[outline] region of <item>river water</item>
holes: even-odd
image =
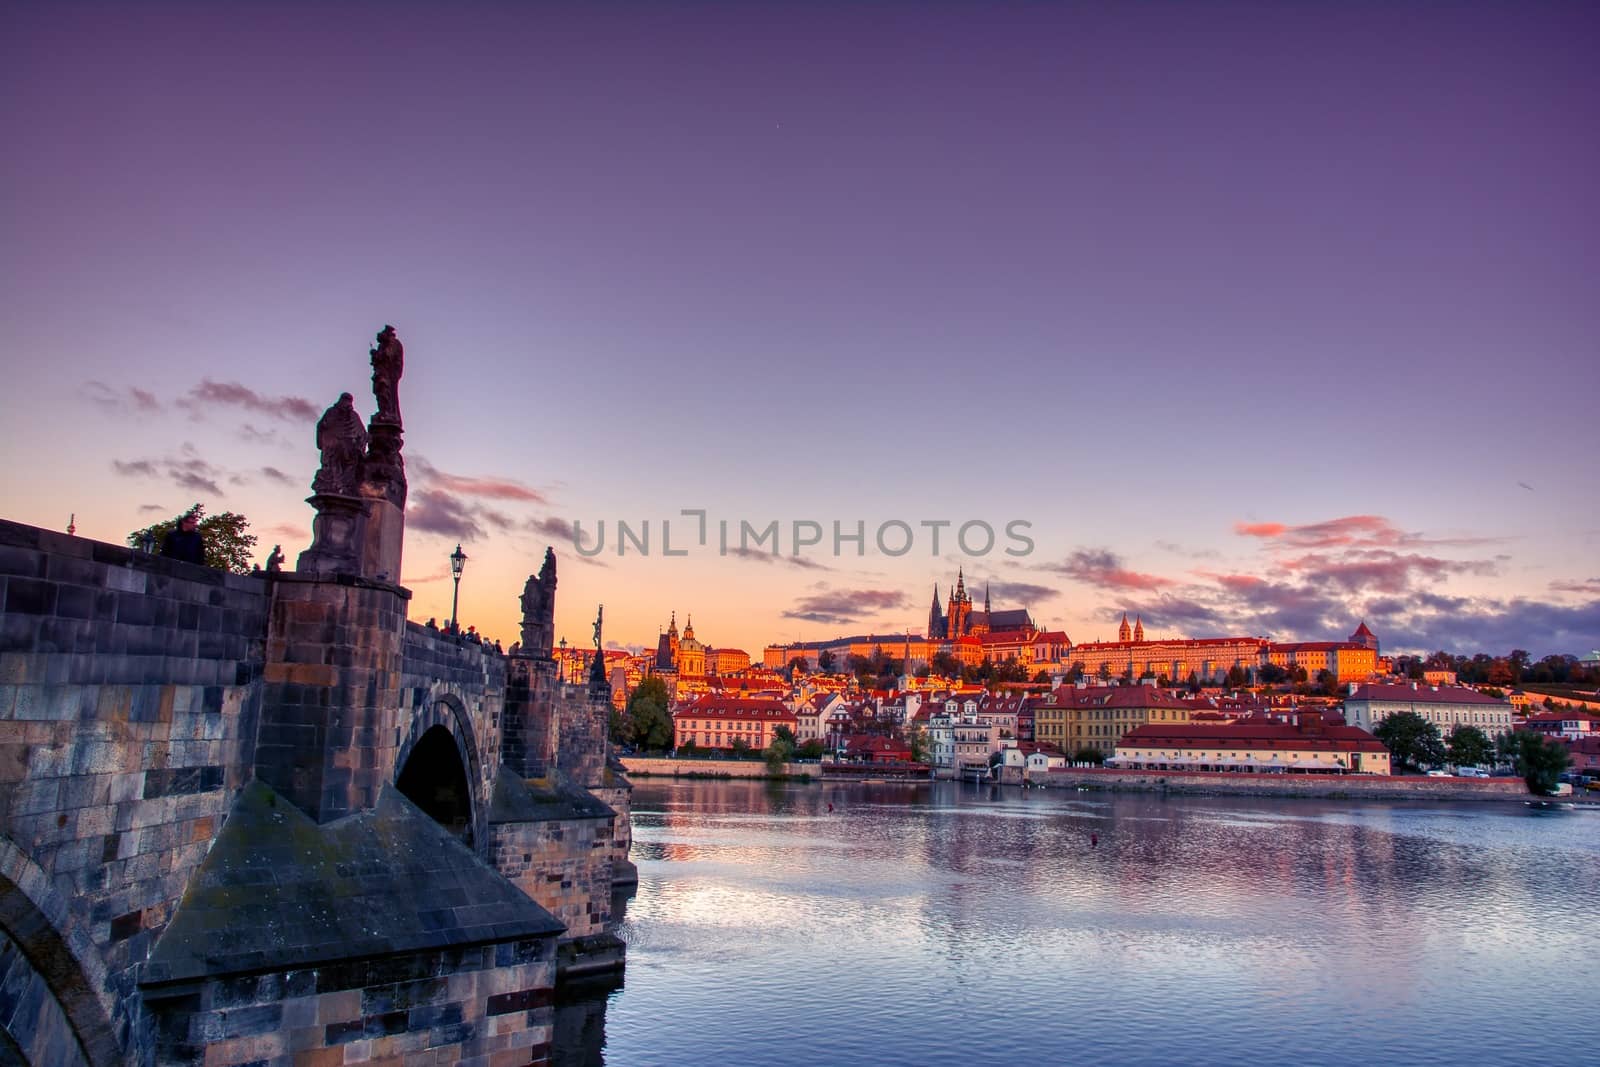
[[[634,792],[634,854],[641,878],[619,931],[629,946],[624,986],[571,1001],[557,1013],[557,1064],[639,1065],[1314,1064],[1548,1064],[1591,1060],[1600,978],[1595,912],[1600,906],[1600,812],[1491,805],[1394,804],[1093,794],[951,784],[875,786],[645,780]]]

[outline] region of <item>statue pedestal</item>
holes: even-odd
[[[398,584],[400,580],[404,533],[404,510],[408,491],[402,455],[403,430],[400,424],[375,416],[369,426],[370,443],[364,466],[360,493],[368,505],[361,549],[360,572],[363,576]]]
[[[318,493],[306,499],[316,512],[313,522],[313,542],[310,548],[300,554],[297,563],[297,572],[315,574],[361,574],[366,522],[369,512],[369,503],[360,497],[325,493]]]

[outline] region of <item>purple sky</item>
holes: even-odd
[[[10,5],[0,17],[1,282],[1,514],[110,540],[196,500],[241,511],[292,556],[306,543],[313,417],[346,388],[368,409],[366,347],[392,321],[408,348],[402,396],[413,485],[407,570],[418,617],[449,612],[443,559],[459,537],[470,555],[462,617],[510,640],[521,582],[552,538],[563,558],[559,629],[580,642],[599,600],[619,642],[648,642],[673,608],[719,646],[924,626],[930,584],[965,569],[1079,641],[1112,635],[1121,610],[1142,611],[1153,633],[1342,637],[1365,615],[1389,647],[1583,652],[1600,644],[1600,515],[1595,487],[1600,80],[1592,64],[1600,7],[1578,4],[712,5],[161,5]],[[731,521],[1029,520],[1036,551],[1022,559],[943,552],[787,561],[659,553],[659,520],[696,506]],[[653,556],[578,560],[560,521],[654,520]]]

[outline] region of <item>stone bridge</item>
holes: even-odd
[[[546,1063],[557,977],[621,969],[623,947],[611,929],[612,884],[629,881],[628,783],[606,749],[610,691],[601,677],[582,687],[559,683],[550,647],[555,557],[524,591],[524,641],[509,654],[407,620],[408,591],[385,578],[400,571],[404,477],[387,499],[348,495],[345,530],[329,529],[329,493],[317,495],[318,539],[293,572],[243,576],[0,520],[0,1064],[335,1064],[349,1062]],[[398,423],[387,459],[398,464]]]

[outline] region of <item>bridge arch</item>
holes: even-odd
[[[112,1003],[104,992],[109,986],[103,966],[83,931],[68,935],[66,900],[51,887],[46,873],[8,837],[0,836],[0,964],[5,990],[19,993],[15,1002],[0,1004],[5,1010],[0,1022],[0,1057],[8,1053],[41,1063],[86,1064],[95,1067],[112,1067],[123,1060],[112,1022]],[[32,996],[37,1006],[13,1017],[13,1011]],[[0,992],[0,1002],[11,999]]]
[[[398,750],[393,783],[402,793],[481,856],[487,853],[487,815],[482,764],[471,720],[458,697],[448,693],[435,693],[412,718],[406,737]]]

